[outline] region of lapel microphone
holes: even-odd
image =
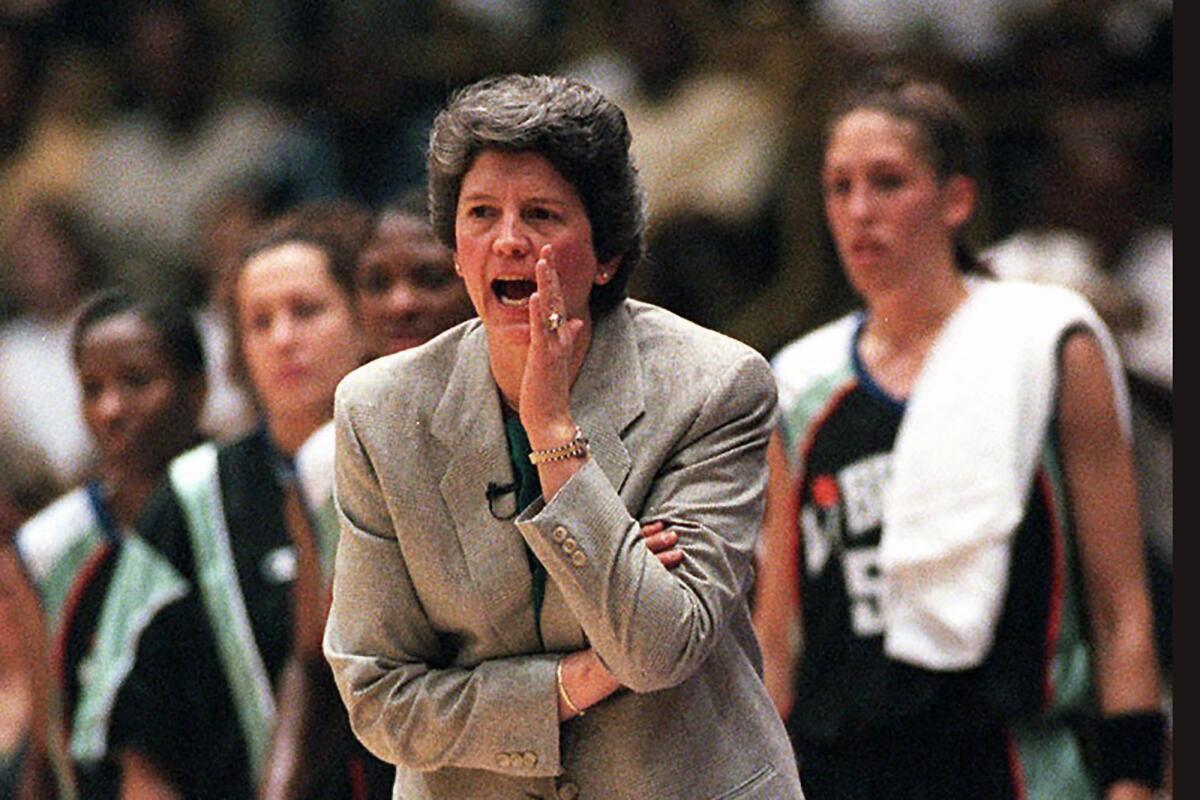
[[[518,509],[515,495],[517,488],[517,483],[498,484],[494,482],[488,482],[485,491],[485,495],[491,515],[497,520],[504,521],[510,520],[516,516]],[[507,514],[498,513],[495,506],[495,500],[507,494],[513,494],[513,510]]]

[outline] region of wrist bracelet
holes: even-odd
[[[1097,747],[1101,785],[1106,787],[1118,781],[1130,780],[1151,788],[1160,787],[1163,778],[1165,739],[1165,715],[1158,711],[1138,711],[1103,716],[1097,723]]]
[[[534,450],[529,453],[529,461],[534,465],[577,457],[586,457],[590,452],[589,440],[577,425],[572,439],[564,445],[554,448],[542,450]]]
[[[567,693],[562,680],[562,665],[563,659],[560,658],[557,662],[555,671],[557,692],[562,701],[573,714],[580,717],[584,716],[585,712],[576,706],[572,701]]]

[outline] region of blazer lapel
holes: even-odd
[[[485,332],[481,326],[466,335],[445,391],[431,421],[433,435],[445,444],[451,456],[439,486],[454,521],[455,533],[471,576],[476,605],[486,615],[497,638],[512,652],[534,652],[539,646],[532,604],[531,576],[523,538],[510,520],[498,520],[492,515],[485,494],[488,483],[509,484],[514,480],[503,424],[499,397],[488,363]],[[511,509],[514,497],[508,495],[496,501],[497,511]]]
[[[512,522],[493,518],[484,495],[488,483],[507,484],[513,481],[499,397],[488,363],[485,329],[480,325],[466,335],[443,396],[432,418],[432,433],[452,453],[439,487],[455,522],[455,531],[472,580],[471,590],[497,636],[513,652],[534,652],[540,649],[531,600],[532,585],[524,541]],[[571,414],[589,438],[593,456],[615,490],[620,491],[633,463],[621,435],[644,411],[644,394],[637,345],[627,306],[621,305],[595,323],[591,347],[571,393]],[[571,651],[586,645],[586,638],[553,581],[549,581],[540,621],[545,651]],[[497,510],[510,511],[512,499],[508,495],[497,501]]]
[[[589,439],[593,456],[615,490],[620,491],[631,467],[631,457],[622,439],[622,433],[645,411],[641,366],[632,322],[627,305],[621,304],[596,322],[591,347],[571,393],[571,414]]]

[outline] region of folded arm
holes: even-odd
[[[548,502],[535,502],[517,519],[518,528],[560,589],[604,664],[621,684],[641,693],[678,685],[696,672],[725,633],[727,620],[745,601],[763,509],[764,454],[775,413],[775,387],[769,369],[762,360],[748,355],[714,378],[709,393],[683,437],[663,457],[642,511],[646,519],[662,520],[679,534],[682,564],[668,571],[643,544],[639,526],[594,459],[588,459]]]

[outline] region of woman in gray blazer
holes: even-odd
[[[761,681],[761,656],[749,621],[747,594],[763,507],[765,447],[776,416],[775,388],[768,364],[750,348],[649,305],[625,299],[625,286],[641,255],[645,215],[624,114],[594,88],[562,78],[511,76],[483,81],[458,92],[434,122],[429,154],[430,208],[433,227],[449,247],[478,315],[423,346],[372,362],[346,378],[337,392],[336,494],[342,529],[324,648],[358,737],[378,756],[398,765],[395,798],[785,799],[802,797],[790,744]],[[675,560],[646,545],[639,521],[661,523]]]

